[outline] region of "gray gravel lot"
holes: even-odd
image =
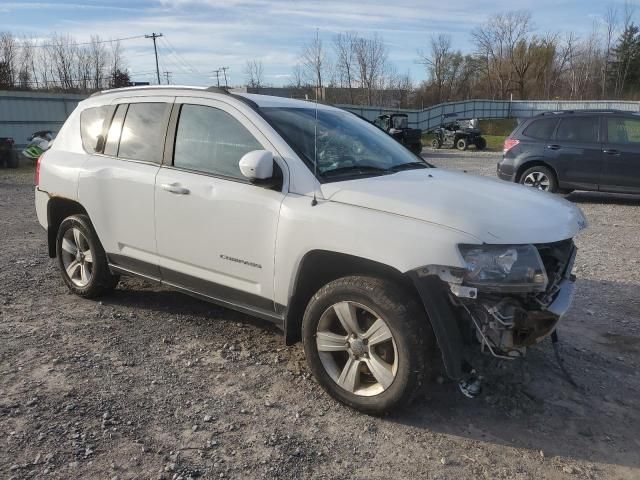
[[[461,396],[452,383],[432,383],[413,406],[383,418],[367,417],[338,404],[325,395],[308,373],[300,346],[285,348],[279,331],[263,322],[133,279],[125,277],[115,293],[97,302],[71,296],[58,275],[56,262],[47,257],[44,232],[37,223],[33,205],[32,170],[25,168],[16,171],[0,170],[0,438],[0,478],[167,478],[334,478],[338,479],[405,478],[445,479],[640,478],[640,241],[640,197],[578,192],[567,197],[586,213],[591,227],[578,238],[578,290],[572,310],[559,327],[563,358],[580,388],[572,387],[561,374],[548,341],[531,350],[525,360],[501,365],[486,358],[481,364],[486,380],[484,396],[472,401]],[[424,151],[428,160],[439,166],[493,177],[498,154]]]

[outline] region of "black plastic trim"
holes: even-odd
[[[463,356],[464,346],[461,333],[455,316],[452,307],[448,304],[441,280],[435,276],[419,277],[416,272],[408,272],[420,296],[426,311],[441,351],[446,373],[451,379],[456,380],[462,377]]]
[[[110,268],[114,273],[128,274],[137,276],[160,283],[166,286],[180,291],[194,297],[217,304],[223,307],[231,309],[269,321],[275,324],[284,331],[284,322],[286,307],[277,303],[270,299],[181,273],[118,254],[107,254]]]

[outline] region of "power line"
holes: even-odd
[[[105,40],[76,43],[72,44],[75,46],[80,46],[98,44],[110,43],[118,41],[124,41],[142,38],[147,37],[144,35],[137,35],[139,36],[134,36]],[[60,46],[57,44],[33,44],[29,46],[34,48],[53,47]]]
[[[153,40],[155,56],[156,68],[157,77],[158,85],[162,84],[161,83],[160,78],[160,71],[158,61],[158,56],[156,43],[156,39],[163,36],[163,34],[161,33],[157,34],[154,32],[150,35],[144,35],[145,38],[150,38]]]
[[[163,40],[168,46],[177,58],[190,70],[195,73],[201,74],[202,72],[181,55],[173,45],[169,39],[165,37]]]

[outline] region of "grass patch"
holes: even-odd
[[[479,120],[479,127],[483,134],[486,134],[488,136],[499,136],[506,137],[514,130],[517,125],[517,120],[512,118],[507,119]]]

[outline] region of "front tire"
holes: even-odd
[[[59,227],[56,242],[56,251],[59,265],[64,282],[74,294],[87,298],[94,298],[102,295],[114,289],[120,277],[110,272],[105,252],[87,215],[74,215],[65,219]]]
[[[394,283],[374,277],[353,276],[337,279],[324,286],[311,299],[304,314],[302,332],[305,353],[309,367],[319,384],[333,397],[344,404],[368,414],[379,415],[409,402],[421,386],[426,376],[426,361],[433,346],[433,336],[424,311],[415,300]]]
[[[558,181],[553,171],[544,166],[538,165],[525,170],[520,177],[519,183],[526,186],[536,188],[543,191],[547,191],[551,193],[558,193]]]
[[[484,150],[486,147],[487,146],[486,139],[482,137],[479,137],[476,141],[476,149],[479,150]]]
[[[437,139],[433,139],[431,143],[432,150],[433,149],[439,149],[441,148],[441,144],[439,140]]]

